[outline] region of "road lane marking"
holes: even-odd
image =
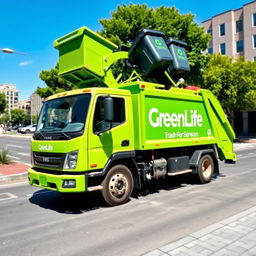
[[[11,193],[0,193],[0,201],[2,201],[12,199],[17,198],[17,196]]]
[[[24,147],[16,145],[6,144],[8,147],[21,148],[22,148]]]
[[[16,154],[20,155],[25,156],[30,156],[30,153],[24,153],[19,152]]]
[[[14,159],[20,160],[21,158],[13,156],[8,154],[7,156]]]

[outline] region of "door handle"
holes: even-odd
[[[123,140],[121,144],[122,147],[126,147],[129,146],[129,140]]]

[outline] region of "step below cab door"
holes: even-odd
[[[88,133],[88,170],[93,170],[102,169],[106,164],[110,157],[115,153],[134,150],[133,127],[132,116],[131,109],[130,96],[108,96],[106,97],[111,97],[113,105],[113,119],[111,122],[105,121],[104,112],[104,108],[106,108],[104,101],[105,95],[99,95],[95,100],[93,108],[93,111]]]

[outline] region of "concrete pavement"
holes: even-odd
[[[216,223],[171,243],[165,245],[161,247],[143,255],[144,256],[196,256],[200,255],[223,256],[256,256],[256,205],[254,207]]]

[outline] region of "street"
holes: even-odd
[[[1,222],[0,245],[0,255],[107,255],[140,255],[198,230],[256,205],[256,168],[255,163],[256,149],[255,144],[242,147],[237,151],[239,161],[234,165],[220,164],[221,175],[210,183],[205,185],[193,184],[188,177],[182,176],[170,179],[166,182],[157,182],[149,191],[145,191],[142,195],[135,194],[129,203],[118,207],[106,207],[99,193],[64,195],[55,192],[29,186],[25,183],[0,186],[0,218]]]
[[[30,164],[31,163],[30,158],[30,146],[31,136],[23,135],[19,135],[21,136],[0,136],[0,150],[3,148],[7,148],[9,151],[8,155],[11,160],[16,161],[22,162],[28,164]]]

